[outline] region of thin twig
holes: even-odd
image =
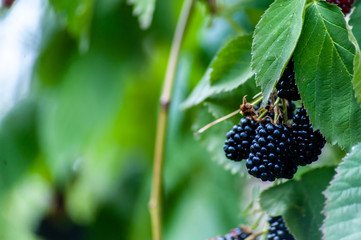
[[[237,109],[237,110],[231,113],[216,120],[206,125],[200,129],[196,132],[195,131],[194,135],[198,135],[198,134],[202,133],[211,127],[221,122],[238,114],[239,112],[240,114],[240,109]]]
[[[256,233],[249,236],[244,240],[254,240],[259,236],[264,234],[268,231],[261,231],[263,232]]]
[[[155,143],[153,173],[151,194],[149,206],[151,217],[153,240],[162,240],[162,208],[161,203],[162,181],[162,174],[164,153],[165,137],[169,106],[171,98],[172,90],[180,49],[183,39],[185,30],[191,14],[194,0],[185,0],[181,12],[177,25],[171,48],[162,93],[160,100],[161,107],[158,116],[157,129]]]

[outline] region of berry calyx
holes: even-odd
[[[293,119],[292,131],[293,139],[293,146],[296,156],[294,159],[295,164],[299,165],[304,166],[313,162],[317,161],[322,149],[326,142],[319,130],[314,131],[307,115],[306,109],[302,107],[302,108],[298,109]]]
[[[225,154],[227,158],[236,161],[240,161],[247,158],[250,152],[250,146],[255,134],[255,130],[259,124],[255,121],[254,121],[247,117],[240,120],[240,124],[235,125],[226,135],[227,139],[225,141],[224,147],[223,147]]]
[[[249,155],[246,164],[249,174],[264,181],[273,181],[277,178],[284,178],[291,179],[297,170],[297,167],[292,160],[293,156],[293,151],[291,151],[291,131],[286,125],[280,124],[272,124],[268,121],[262,124],[257,127],[255,137],[250,148],[251,153]]]
[[[296,85],[295,80],[294,65],[292,61],[290,61],[287,65],[283,74],[278,82],[276,86],[277,92],[278,97],[287,99],[288,100],[300,100],[300,96],[298,92],[298,89]]]
[[[294,236],[290,233],[288,229],[281,216],[276,216],[278,217],[272,217],[268,218],[268,222],[270,225],[268,229],[267,240],[295,240]]]
[[[352,7],[352,3],[353,4],[355,0],[325,0],[328,2],[332,4],[337,4],[341,9],[344,14],[345,15],[349,13],[350,13]]]

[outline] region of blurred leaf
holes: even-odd
[[[333,144],[337,143],[343,148],[348,148],[361,140],[361,109],[354,96],[353,87],[351,81],[353,72],[352,68],[353,64],[355,48],[350,41],[344,18],[344,16],[336,5],[332,5],[325,2],[316,2],[307,10],[304,28],[294,55],[296,78],[296,82],[304,104],[314,128],[319,129],[326,138],[329,143]]]
[[[326,188],[335,172],[333,168],[326,167],[324,168],[316,169],[303,175],[300,180],[291,180],[277,186],[269,188],[261,193],[260,198],[261,207],[266,211],[269,216],[283,216],[290,231],[298,240],[321,239],[321,234],[320,227],[324,218],[322,211],[324,205],[325,197],[321,194]]]
[[[128,3],[134,5],[134,12],[133,10],[134,15],[138,16],[141,28],[144,29],[146,29],[151,25],[153,14],[155,7],[155,0],[128,0]]]
[[[253,74],[250,68],[250,63],[246,59],[250,60],[250,47],[251,36],[242,36],[234,39],[224,46],[213,60],[202,79],[182,105],[183,107],[188,108],[197,105],[210,97],[223,92],[228,92],[238,87],[251,78]],[[230,55],[228,54],[232,54],[232,60],[229,59]],[[245,62],[243,58],[246,58]]]
[[[3,121],[0,130],[0,188],[2,192],[11,187],[27,172],[38,156],[40,151],[39,147],[38,132],[38,126],[36,121],[37,107],[33,101],[27,100],[18,103],[8,114]]]
[[[263,101],[266,103],[285,66],[289,60],[295,48],[302,29],[305,0],[276,0],[269,8],[262,17],[255,29],[252,47],[252,67],[255,72],[257,84],[261,86],[264,97]]]
[[[211,85],[215,85],[224,82],[235,88],[251,77],[253,74],[250,64],[251,64],[251,44],[252,40],[251,36],[246,35],[237,37],[228,42],[220,51],[213,62],[210,67],[213,70],[210,75],[210,81]]]
[[[82,0],[78,1],[68,0],[50,0],[50,2],[55,8],[64,18],[66,22],[68,30],[72,36],[79,40],[79,47],[81,51],[87,51],[89,47],[89,37],[90,31],[89,33],[93,11],[94,0]]]
[[[16,239],[27,240],[36,240],[40,239],[33,234],[34,230],[38,227],[37,224],[39,220],[49,206],[51,194],[50,186],[44,180],[40,178],[38,174],[28,174],[27,176],[20,179],[16,184],[16,186],[0,198],[0,203],[2,207],[2,213],[0,216],[0,239],[5,240],[12,240]]]
[[[325,240],[354,239],[358,239],[361,233],[360,208],[361,200],[361,178],[360,174],[361,168],[361,143],[353,148],[352,152],[345,157],[343,161],[336,170],[337,173],[329,186],[325,192],[325,195],[327,199],[325,209],[324,209],[326,217],[323,227],[324,238]]]

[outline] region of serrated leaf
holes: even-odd
[[[223,82],[229,85],[234,86],[239,86],[239,84],[244,82],[244,79],[249,79],[253,74],[251,67],[251,54],[250,54],[252,38],[246,35],[244,36],[240,36],[233,39],[226,44],[217,55],[210,67],[213,70],[210,75],[210,82],[212,86],[217,83],[220,84]]]
[[[345,157],[343,162],[336,170],[337,173],[329,186],[325,192],[325,195],[327,199],[325,210],[326,217],[323,226],[324,240],[336,240],[345,239],[343,240],[359,239],[361,235],[361,221],[360,217],[361,213],[361,175],[359,174],[361,170],[361,144],[358,144],[349,155]]]
[[[260,196],[260,203],[262,208],[271,216],[277,216],[282,215],[291,233],[299,240],[321,239],[321,234],[320,227],[324,218],[322,211],[324,205],[325,197],[321,194],[326,188],[335,172],[333,168],[326,167],[313,170],[305,174],[298,180],[292,180],[274,187],[272,187],[262,192]]]
[[[348,148],[361,141],[361,109],[354,96],[353,86],[351,82],[353,75],[353,61],[355,54],[355,48],[349,39],[347,27],[343,15],[338,7],[324,2],[315,2],[308,10],[306,14],[303,30],[297,47],[294,54],[296,78],[296,82],[304,104],[314,128],[320,129],[322,133],[331,144],[337,143],[343,148]]]
[[[254,34],[254,38],[252,46],[252,67],[255,71],[257,84],[261,86],[264,97],[264,102],[266,102],[272,91],[276,82],[280,77],[282,72],[290,58],[295,48],[302,29],[304,6],[305,8],[305,0],[276,0],[265,13],[257,25]]]
[[[182,107],[187,108],[197,105],[212,96],[222,93],[231,91],[252,78],[253,74],[250,67],[251,51],[251,36],[241,36],[235,38],[223,47],[215,57],[201,80],[183,104]],[[238,55],[232,55],[232,60],[229,60],[230,53],[233,49]],[[248,59],[249,63],[244,60],[244,58]],[[213,79],[211,85],[211,77]]]
[[[361,100],[361,53],[360,49],[361,37],[361,4],[359,0],[357,3],[356,1],[356,8],[353,12],[350,18],[349,24],[352,26],[352,32],[349,32],[350,36],[350,39],[354,45],[356,50],[356,52],[354,60],[354,72],[352,81],[355,92],[355,95],[359,103]]]
[[[141,28],[143,29],[147,29],[151,24],[155,7],[155,0],[128,0],[128,3],[134,5],[134,7],[133,14],[137,16],[139,20]]]

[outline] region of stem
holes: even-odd
[[[208,124],[200,129],[196,132],[195,131],[194,135],[198,135],[198,134],[202,133],[211,127],[225,120],[238,114],[239,112],[240,114],[240,109],[237,109],[237,110],[229,114],[214,121]]]
[[[226,19],[232,27],[237,33],[241,35],[245,35],[245,30],[238,25],[234,20],[233,18],[228,15],[224,17],[226,18]]]
[[[285,100],[286,99],[282,99],[283,110],[284,116],[284,121],[287,125],[288,118],[287,107]]]
[[[254,99],[262,95],[264,93],[260,92],[258,93],[254,96],[253,97],[252,99]]]
[[[266,233],[268,232],[266,231],[262,231],[262,232],[251,234],[253,235],[248,236],[245,240],[254,240],[261,235],[265,234]]]
[[[168,111],[170,103],[172,90],[178,58],[185,31],[192,11],[194,0],[185,0],[181,12],[177,25],[172,44],[164,81],[160,102],[161,107],[158,116],[157,129],[155,142],[154,161],[153,170],[152,187],[149,207],[151,218],[153,240],[162,240],[162,207],[161,203],[162,181],[162,174],[164,153],[165,137],[168,114]]]
[[[263,99],[263,96],[260,96],[260,97],[251,103],[251,105],[255,106],[256,105]]]
[[[278,106],[280,99],[279,97],[278,97],[275,102],[274,105],[275,113],[274,118],[274,122],[277,123],[278,121]]]
[[[261,119],[267,114],[268,110],[265,109],[262,113],[258,118],[259,119]]]

